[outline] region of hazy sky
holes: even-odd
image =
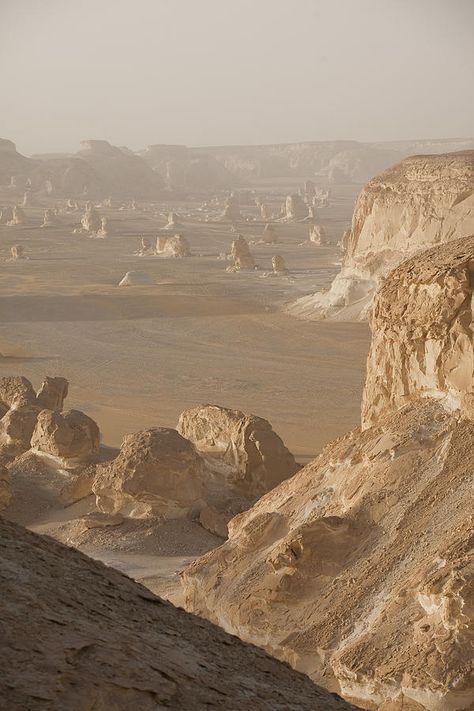
[[[0,136],[14,140],[22,152],[76,150],[82,138],[101,138],[136,149],[151,143],[181,143],[192,145],[282,142],[347,138],[370,140],[472,136],[474,132],[474,40],[474,0],[0,0]]]

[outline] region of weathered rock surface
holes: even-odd
[[[171,237],[158,237],[156,244],[156,253],[167,257],[178,258],[183,258],[191,256],[191,251],[188,239],[179,233]]]
[[[249,246],[246,240],[242,235],[238,235],[237,239],[232,242],[231,249],[230,258],[233,262],[232,266],[228,267],[227,271],[234,271],[251,270],[255,269],[255,261],[253,255],[251,254]]]
[[[10,475],[8,469],[2,464],[0,464],[0,511],[7,507],[11,500],[12,496],[11,484],[10,479]]]
[[[42,452],[64,459],[72,459],[82,461],[87,461],[94,458],[99,453],[100,433],[97,424],[89,417],[79,410],[70,410],[62,413],[57,410],[53,411],[44,409],[39,413],[34,431],[31,440],[31,447]]]
[[[282,481],[293,475],[299,467],[279,436],[275,433],[267,420],[253,415],[246,415],[240,411],[213,405],[202,405],[185,411],[180,416],[177,428],[182,435],[193,442],[200,452],[216,456],[229,465],[227,476],[229,482],[247,496],[256,497],[268,491]]]
[[[238,193],[232,192],[227,198],[222,218],[224,220],[237,221],[241,219],[240,205],[240,201]]]
[[[319,224],[313,224],[310,229],[309,234],[309,240],[310,242],[319,246],[322,245],[327,244],[327,238],[325,230],[323,226]]]
[[[170,518],[177,517],[198,511],[201,506],[208,477],[203,459],[197,452],[193,444],[174,429],[162,428],[153,428],[125,436],[118,457],[112,461],[98,466],[93,488],[99,510],[108,513],[120,513],[134,517],[140,517],[161,514]]]
[[[0,521],[0,583],[1,587],[0,692],[4,709],[28,711],[73,709],[77,711],[128,711],[132,708],[149,711],[165,708],[183,711],[200,711],[215,709],[270,711],[343,711],[355,708],[312,684],[307,677],[208,623],[173,607],[119,572],[51,539],[38,536],[6,521]]]
[[[43,381],[37,393],[36,400],[37,404],[43,409],[57,410],[62,411],[64,402],[68,394],[68,380],[62,377],[52,377],[46,376]]]
[[[422,249],[474,233],[474,150],[441,155],[413,156],[394,166],[369,182],[359,196],[355,208],[342,268],[328,292],[301,297],[289,308],[289,312],[300,317],[317,319],[327,317],[342,319],[366,318],[372,297],[381,280],[400,262]]]
[[[457,420],[432,399],[380,418],[377,427],[353,432],[328,446],[317,460],[259,500],[254,507],[229,522],[229,541],[194,562],[184,573],[185,608],[221,625],[224,629],[260,646],[309,674],[314,680],[370,708],[426,708],[432,710],[469,708],[474,699],[473,649],[474,564],[472,554],[472,509],[474,502],[474,424],[469,420]]]
[[[82,229],[88,233],[96,233],[101,227],[101,218],[100,214],[96,208],[91,204],[89,204],[81,220]]]
[[[305,219],[308,215],[308,208],[299,194],[298,193],[289,196],[287,196],[285,205],[286,219],[289,221]]]
[[[474,240],[473,236],[453,241],[445,245],[427,250],[403,263],[392,272],[376,294],[371,321],[372,340],[368,361],[368,369],[363,401],[362,421],[364,425],[375,423],[382,412],[397,408],[418,397],[434,397],[443,401],[452,410],[460,409],[474,419],[474,342],[473,338]]]
[[[272,258],[272,265],[273,273],[278,275],[283,274],[288,274],[288,269],[286,263],[284,259],[281,255],[274,255]]]

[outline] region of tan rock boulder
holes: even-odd
[[[175,518],[197,512],[202,508],[206,482],[208,477],[203,459],[197,452],[193,444],[173,429],[165,428],[151,428],[124,437],[119,455],[112,461],[98,466],[93,488],[99,510],[106,513],[121,513],[128,516],[135,517],[162,515],[168,518]]]
[[[275,433],[267,420],[253,415],[246,415],[240,411],[213,405],[202,405],[185,411],[180,416],[177,428],[182,435],[193,442],[199,451],[218,458],[229,466],[226,476],[229,483],[236,487],[246,496],[255,497],[263,494],[298,471],[299,467],[279,436]]]
[[[8,409],[25,405],[31,405],[36,403],[36,394],[30,381],[23,376],[6,376],[0,378],[0,409],[5,413]]]
[[[87,461],[94,459],[99,454],[100,436],[99,429],[94,420],[78,410],[70,410],[63,413],[58,411],[42,410],[39,414],[31,441],[32,448],[53,456],[68,460]]]
[[[280,255],[274,255],[272,258],[272,265],[273,273],[279,275],[284,274],[288,274],[288,269],[285,262],[284,258]]]
[[[0,452],[9,458],[17,456],[30,448],[32,436],[35,429],[41,408],[33,404],[26,405],[18,405],[8,410],[0,420]]]
[[[250,250],[248,243],[242,235],[238,235],[237,239],[232,242],[230,258],[233,262],[233,266],[228,267],[228,271],[236,271],[251,270],[255,269],[255,262]]]
[[[173,236],[164,238],[158,237],[156,245],[156,250],[157,254],[161,254],[162,256],[174,258],[183,258],[191,256],[191,251],[188,239],[179,233]]]
[[[38,392],[37,393],[36,402],[42,409],[57,410],[62,411],[64,402],[68,394],[68,389],[69,385],[67,379],[60,377],[54,377],[46,376],[43,381]]]
[[[203,711],[207,709],[306,711],[349,711],[354,708],[335,696],[314,685],[303,675],[212,625],[168,604],[123,574],[49,538],[38,536],[7,521],[0,520],[0,580],[2,615],[2,633],[0,637],[0,695],[4,708],[10,711],[35,711],[49,706],[51,711],[131,711],[157,711],[165,708],[171,711]]]

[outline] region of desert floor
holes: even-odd
[[[140,211],[98,208],[109,219],[110,237],[97,240],[74,232],[83,211],[60,214],[58,227],[40,228],[44,208],[66,203],[46,196],[39,205],[25,209],[30,224],[11,227],[0,225],[0,375],[23,374],[37,386],[44,375],[63,375],[71,382],[67,406],[83,410],[99,423],[104,444],[117,448],[124,434],[151,426],[175,426],[180,411],[199,403],[214,403],[254,413],[268,419],[300,462],[313,458],[326,443],[357,425],[369,337],[366,323],[303,322],[283,313],[284,305],[302,295],[327,287],[338,270],[341,255],[336,243],[350,223],[356,188],[335,187],[330,206],[320,210],[318,219],[328,231],[330,246],[298,245],[308,238],[308,225],[275,223],[279,245],[250,245],[260,270],[248,273],[226,273],[227,262],[222,259],[235,236],[229,223],[216,222],[217,207],[200,208],[202,200],[148,204],[139,202]],[[142,235],[154,241],[165,223],[167,210],[174,209],[183,221],[179,231],[189,239],[194,256],[186,259],[166,259],[159,256],[135,256]],[[113,553],[101,557],[144,580],[158,565],[132,550],[133,560],[114,558]],[[294,185],[263,183],[257,190],[275,208]],[[145,271],[155,282],[148,286],[117,287],[119,280],[130,270]],[[237,229],[248,241],[259,239],[265,224],[259,220],[238,222]],[[274,254],[282,254],[291,273],[288,277],[265,277]],[[172,572],[185,558],[170,546],[161,564]],[[29,260],[8,262],[11,245],[22,244]],[[0,192],[0,205],[15,204],[19,198],[6,189]],[[33,515],[27,525],[48,531],[47,519]],[[250,219],[258,213],[251,203],[241,209]],[[201,549],[184,552],[195,556]]]

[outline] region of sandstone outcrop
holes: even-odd
[[[2,633],[0,637],[0,693],[5,709],[28,711],[73,709],[77,711],[128,711],[133,708],[149,711],[165,708],[177,711],[201,711],[226,707],[235,711],[278,709],[289,711],[348,711],[354,708],[339,698],[319,688],[303,675],[212,625],[170,605],[119,572],[49,538],[38,536],[7,521],[0,521],[0,572]]]
[[[77,410],[70,410],[63,413],[57,410],[53,411],[44,409],[38,414],[36,425],[31,438],[31,447],[36,450],[66,460],[88,461],[94,459],[99,452],[100,440],[99,428],[93,420],[82,412]]]
[[[93,488],[99,510],[108,513],[120,513],[133,517],[142,517],[158,515],[174,518],[198,512],[202,506],[207,476],[204,461],[191,442],[173,429],[163,428],[153,428],[125,436],[118,457],[112,461],[98,466]]]
[[[234,271],[251,270],[255,269],[255,261],[250,251],[248,243],[242,235],[240,235],[232,242],[231,249],[230,258],[233,263],[233,265],[227,268],[227,271]]]
[[[156,244],[156,253],[166,257],[179,258],[183,258],[191,256],[191,251],[188,239],[179,233],[171,237],[158,237]]]
[[[360,194],[355,207],[342,268],[327,292],[302,297],[289,308],[289,312],[300,317],[317,319],[327,317],[350,320],[367,317],[373,294],[386,274],[399,263],[422,249],[474,233],[474,150],[451,154],[418,156],[411,157],[394,166],[369,182]]]
[[[180,416],[177,428],[182,435],[193,442],[199,452],[219,459],[229,465],[226,475],[228,482],[238,489],[246,496],[257,497],[268,491],[283,480],[292,476],[299,468],[293,457],[280,438],[273,430],[268,420],[252,415],[246,415],[240,411],[213,405],[202,405],[183,412]]]

